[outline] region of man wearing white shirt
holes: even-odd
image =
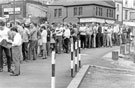
[[[82,24],[80,28],[79,27],[80,36],[81,44],[81,48],[86,48],[86,26]]]
[[[118,36],[119,30],[119,25],[115,25],[113,29],[114,41],[114,45],[119,45],[119,40]]]
[[[61,54],[59,53],[61,53],[62,45],[62,38],[64,26],[63,28],[62,25],[58,24],[58,26],[55,30],[56,38],[57,43],[56,41],[57,49],[57,53]]]
[[[43,59],[47,59],[47,47],[46,49],[47,41],[47,30],[45,26],[42,26],[41,29],[42,30],[41,37],[43,49]]]
[[[64,33],[64,47],[66,51],[67,54],[69,50],[69,45],[70,37],[71,33],[70,35],[70,30],[68,25],[66,25]]]
[[[110,47],[108,46],[112,47],[112,33],[113,27],[111,26],[109,26],[108,30],[107,33],[108,31],[107,38],[107,46]]]
[[[20,74],[20,66],[21,54],[20,47],[22,44],[22,39],[20,33],[18,33],[17,27],[12,27],[14,28],[11,28],[12,35],[14,36],[12,41],[9,40],[7,41],[12,43],[12,54],[13,62],[15,66],[15,70],[11,73],[14,73],[9,76],[19,76]]]
[[[10,30],[10,29],[6,27],[4,22],[2,21],[0,21],[0,72],[3,72],[3,52],[4,50],[7,60],[8,73],[9,72],[11,71],[11,53],[10,49],[7,48],[2,46],[1,44],[3,40],[8,40],[8,36],[9,38],[8,33]]]

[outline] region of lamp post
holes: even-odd
[[[14,26],[15,24],[15,0],[13,0],[13,9],[14,21]]]

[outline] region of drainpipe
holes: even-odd
[[[68,7],[64,7],[66,8],[66,15],[62,20],[63,23],[65,19],[68,18]]]

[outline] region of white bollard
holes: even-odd
[[[75,72],[77,72],[77,65],[78,67],[77,63],[78,65],[77,61],[78,63],[77,52],[77,40],[75,43]]]
[[[55,88],[55,51],[52,51],[52,71],[51,84],[51,88]]]
[[[73,38],[71,41],[71,77],[73,77],[74,71],[73,73],[74,68],[73,70],[74,63],[73,59],[74,61],[73,56],[74,47],[73,44]]]
[[[79,68],[81,68],[81,41],[79,39],[79,58],[78,56],[79,62]]]

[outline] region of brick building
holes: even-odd
[[[15,18],[17,19],[21,19],[28,18],[30,16],[34,18],[44,17],[44,19],[47,15],[47,5],[44,4],[36,1],[30,0],[16,0],[15,5]],[[14,18],[14,11],[13,7],[14,9],[14,5],[13,1],[9,1],[11,2],[1,4],[1,8],[2,12],[1,15],[2,17],[6,16],[6,17],[10,19],[8,20],[13,20]]]
[[[59,1],[54,1],[53,3],[48,6],[48,20],[50,23],[55,22],[68,22],[68,23],[70,22],[75,23],[79,22],[84,23],[94,22],[105,23],[105,22],[110,23],[114,23],[115,21],[115,3],[112,1],[93,0],[81,0],[69,1],[59,0],[61,1],[57,0]]]

